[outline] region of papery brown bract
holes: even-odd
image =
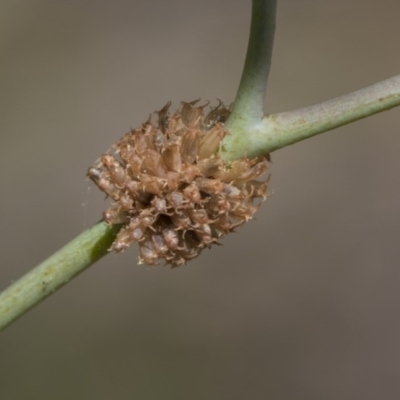
[[[111,224],[124,224],[110,249],[120,253],[136,241],[139,246],[139,262],[155,266],[162,260],[175,267],[198,256],[203,249],[217,243],[220,238],[252,218],[261,201],[266,198],[267,181],[256,180],[267,171],[268,164],[267,159],[249,159],[245,157],[232,162],[225,162],[218,156],[218,150],[225,135],[229,134],[223,124],[229,115],[229,110],[221,103],[205,115],[204,110],[209,103],[199,106],[196,101],[182,102],[180,109],[169,115],[170,101],[156,114],[155,123],[151,118],[138,128],[132,130],[124,136],[88,170],[88,175],[98,187],[112,199],[113,205],[103,213],[104,220]]]

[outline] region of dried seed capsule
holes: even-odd
[[[168,247],[165,242],[165,240],[162,235],[158,234],[153,234],[151,237],[151,238],[153,242],[153,247],[156,252],[158,255],[158,257],[163,256],[167,253],[168,249]]]
[[[200,173],[199,175],[204,176],[202,177],[208,178],[215,177],[215,176],[223,166],[223,163],[221,158],[217,157],[213,157],[204,159],[198,161],[196,165]]]
[[[201,159],[207,158],[213,155],[217,151],[219,147],[221,142],[225,135],[225,130],[222,124],[218,124],[205,134],[201,140],[199,145],[198,152],[198,158]]]
[[[267,194],[266,194],[268,182],[262,182],[254,180],[249,181],[244,183],[244,188],[247,190],[251,197],[261,197],[264,199],[266,199]]]
[[[189,183],[189,184],[197,177],[201,175],[198,169],[197,165],[187,164],[189,165],[185,165],[185,170],[183,171],[181,171],[181,178],[182,182],[180,183]]]
[[[148,149],[153,149],[149,139],[147,135],[142,134],[139,132],[135,131],[135,133],[133,136],[133,141],[135,150],[138,155],[142,155],[141,154]],[[142,128],[145,129],[145,126]]]
[[[145,241],[139,244],[139,264],[157,265],[159,262],[159,258],[152,242],[148,240]]]
[[[120,190],[114,185],[110,179],[104,172],[100,172],[98,169],[94,168],[90,168],[87,174],[88,176],[99,188],[101,190],[111,197],[114,200],[118,201],[120,193]]]
[[[177,252],[185,261],[188,260],[192,259],[198,256],[200,251],[199,248],[190,246],[188,242],[186,241],[185,240],[182,244],[183,246],[179,248],[178,252]]]
[[[217,195],[215,196],[211,196],[207,204],[207,209],[209,209],[214,218],[215,215],[225,214],[230,212],[229,211],[231,210],[231,206],[229,201],[224,197],[226,196]]]
[[[258,208],[257,206],[253,206],[250,202],[240,202],[240,203],[233,204],[235,205],[231,208],[231,214],[236,218],[242,218],[246,221],[250,220],[255,212],[256,212]]]
[[[87,174],[89,178],[93,180],[96,184],[102,177],[102,171],[99,169],[94,167],[90,167],[88,170]]]
[[[210,225],[206,224],[199,226],[195,231],[196,234],[199,239],[200,243],[203,243],[208,246],[209,245],[214,242],[217,243],[218,241],[217,237],[215,237],[213,233]]]
[[[173,171],[169,171],[167,174],[166,178],[166,182],[167,186],[170,191],[177,191],[181,183],[181,174],[177,172]]]
[[[157,218],[157,216],[153,214],[152,214],[150,210],[145,210],[147,211],[142,212],[138,218],[140,222],[140,226],[143,228],[152,228],[153,225]]]
[[[219,101],[219,105],[217,106],[212,110],[211,110],[205,118],[203,122],[204,128],[209,129],[218,123],[224,123],[227,119],[229,116],[230,112],[223,104],[221,100],[217,100]]]
[[[180,149],[180,144],[175,142],[171,144],[165,149],[163,154],[164,160],[166,164],[171,171],[175,171],[177,172],[181,171],[182,167],[182,161]]]
[[[192,228],[193,227],[191,218],[185,213],[181,212],[183,213],[173,213],[171,216],[171,221],[172,221],[174,225],[176,230],[183,230],[185,231]]]
[[[155,111],[158,116],[158,125],[161,132],[165,134],[168,127],[169,118],[168,117],[168,112],[171,105],[171,101],[168,101],[164,107],[159,111]],[[160,137],[163,138],[162,134]]]
[[[196,184],[200,191],[210,194],[216,194],[222,192],[224,185],[221,181],[214,179],[202,178],[200,177],[195,179]]]
[[[192,182],[190,185],[189,185],[184,189],[183,190],[183,194],[186,199],[193,203],[200,203],[201,201],[201,196],[200,191],[196,184]]]
[[[131,231],[131,237],[132,241],[138,242],[144,239],[144,232],[142,228],[138,227],[132,230]]]
[[[130,161],[130,157],[136,156],[136,153],[133,146],[129,144],[126,140],[122,140],[117,144],[117,148],[116,150],[120,155],[122,159],[127,165]]]
[[[130,176],[134,179],[139,179],[139,175],[142,168],[142,163],[143,161],[141,157],[136,154],[132,154],[127,161],[127,171]]]
[[[127,193],[123,193],[119,198],[118,201],[121,208],[121,210],[128,211],[133,208],[133,200]]]
[[[162,198],[155,196],[151,202],[151,203],[153,206],[156,213],[163,214],[167,214],[167,206],[166,199],[164,198]]]
[[[172,229],[164,229],[162,233],[165,243],[168,247],[169,249],[174,250],[178,248],[179,244],[179,239],[178,235],[176,231]]]
[[[127,219],[127,214],[120,211],[121,210],[113,209],[108,209],[103,212],[103,218],[107,223],[114,224],[119,224],[126,223],[128,218]]]
[[[140,179],[142,186],[143,191],[153,194],[157,195],[161,195],[163,191],[167,184],[165,180],[157,177],[148,175],[144,173],[140,175]]]
[[[234,180],[236,184],[244,183],[245,182],[249,180],[253,180],[253,179],[258,177],[265,173],[267,169],[267,161],[263,160],[252,167],[244,171],[235,179]]]
[[[191,128],[197,127],[203,115],[203,111],[202,108],[193,106],[200,100],[198,99],[189,103],[185,102],[182,102],[182,109],[181,114],[183,123],[188,127]]]
[[[185,131],[186,129],[181,117],[181,113],[177,111],[168,119],[168,126],[167,126],[165,134],[167,138],[176,138],[182,130]]]
[[[180,150],[182,158],[186,163],[191,164],[197,159],[197,153],[199,145],[200,139],[200,131],[193,129],[191,129],[186,132],[182,138]]]
[[[113,243],[110,249],[111,250],[113,250],[117,252],[122,252],[128,248],[131,242],[130,239],[130,234],[129,229],[125,228],[122,228],[118,234],[116,239]]]
[[[188,212],[190,216],[193,221],[195,226],[197,226],[205,224],[212,222],[209,218],[206,210],[204,209],[189,209]]]
[[[219,231],[223,234],[226,234],[230,232],[234,229],[235,225],[230,220],[229,216],[226,214],[221,214],[219,218],[213,223],[214,228]]]
[[[242,189],[238,187],[231,185],[225,184],[224,187],[223,192],[226,198],[230,200],[238,200],[240,201],[246,198],[246,193],[244,193]]]
[[[241,159],[231,163],[231,164],[222,169],[215,174],[216,178],[220,179],[221,181],[229,183],[237,179],[251,167],[251,161],[247,159]]]
[[[143,152],[142,172],[145,172],[151,175],[156,176],[162,178],[166,178],[168,173],[168,169],[163,158],[159,152],[150,149],[148,149]]]
[[[182,193],[181,192],[173,191],[175,192],[167,193],[166,195],[166,199],[168,206],[174,208],[176,211],[184,206],[184,198]]]

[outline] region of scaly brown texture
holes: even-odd
[[[198,256],[202,249],[218,242],[220,238],[251,219],[261,203],[253,200],[266,198],[267,180],[261,181],[257,180],[267,169],[267,159],[248,159],[244,157],[234,162],[225,162],[218,155],[219,145],[227,133],[223,124],[230,112],[221,103],[205,116],[204,110],[207,105],[199,106],[194,102],[183,102],[180,108],[173,115],[169,115],[170,101],[156,114],[156,121],[152,123],[151,118],[140,127],[127,133],[113,147],[113,151],[102,155],[88,171],[88,175],[100,189],[113,199],[113,205],[103,213],[104,220],[111,224],[120,223],[124,224],[110,249],[122,253],[132,242],[138,242],[140,251],[139,262],[156,266],[162,259],[174,267]]]

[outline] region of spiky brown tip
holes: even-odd
[[[140,251],[139,263],[156,265],[163,259],[174,267],[198,256],[202,249],[210,246],[238,226],[252,218],[260,203],[255,204],[254,199],[266,199],[267,181],[255,180],[267,170],[267,159],[260,160],[243,158],[232,162],[225,162],[217,154],[221,141],[227,133],[223,124],[230,112],[221,103],[205,116],[204,109],[207,105],[199,106],[194,101],[190,103],[182,102],[181,108],[169,116],[170,101],[157,113],[156,121],[152,123],[151,118],[140,127],[127,133],[113,147],[113,151],[105,153],[88,171],[88,175],[101,190],[111,197],[115,204],[103,213],[104,220],[111,224],[120,223],[124,224],[110,249],[122,253],[132,242],[138,242]]]

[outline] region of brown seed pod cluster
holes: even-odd
[[[124,136],[88,170],[88,175],[100,189],[113,199],[113,205],[103,213],[104,220],[111,224],[124,224],[110,249],[122,253],[133,241],[138,243],[140,252],[139,263],[154,265],[163,260],[174,267],[198,256],[202,249],[218,242],[220,238],[252,218],[262,199],[266,198],[267,181],[256,180],[267,170],[267,160],[248,159],[244,157],[236,161],[226,163],[218,154],[220,143],[227,133],[223,124],[230,112],[221,103],[205,115],[204,109],[208,105],[197,106],[198,101],[183,102],[179,110],[169,115],[170,102],[137,129],[132,130]]]

